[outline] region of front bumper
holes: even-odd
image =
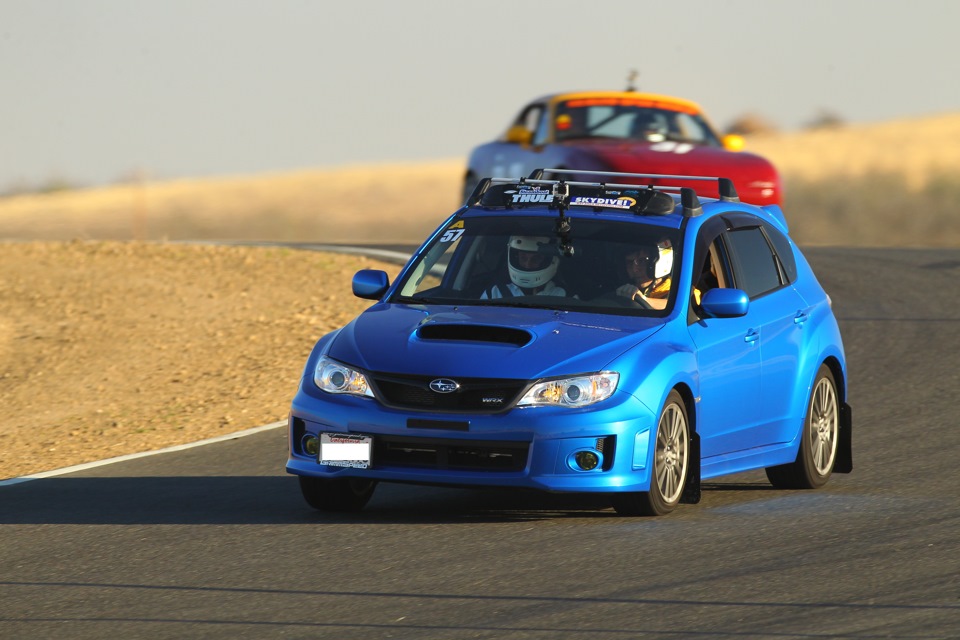
[[[390,409],[369,398],[299,392],[293,401],[289,422],[289,456],[286,469],[291,474],[328,478],[359,477],[384,481],[454,486],[516,487],[558,492],[601,492],[648,491],[657,416],[629,393],[619,392],[606,401],[584,408],[530,407],[492,414],[437,413]],[[370,468],[364,469],[334,467],[319,464],[316,456],[304,452],[304,438],[322,433],[346,433],[372,436],[374,444]],[[583,470],[575,462],[576,453],[586,451],[597,453],[600,463],[592,470]]]

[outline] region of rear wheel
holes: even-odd
[[[797,457],[793,463],[766,468],[766,473],[769,480],[775,487],[785,489],[815,489],[824,485],[832,473],[836,459],[839,429],[839,403],[835,379],[827,365],[821,365],[814,383],[806,415]]]
[[[361,510],[371,498],[376,487],[377,481],[352,478],[343,478],[329,479],[304,476],[299,476],[299,481],[302,494],[307,503],[313,508],[324,511],[348,512]]]
[[[613,503],[615,509],[620,515],[631,516],[650,516],[667,514],[677,506],[681,499],[690,468],[690,435],[686,407],[681,396],[676,390],[672,390],[668,396],[658,421],[653,464],[653,473],[649,492],[614,493]]]

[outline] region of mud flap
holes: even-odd
[[[852,453],[852,410],[849,404],[843,402],[840,407],[840,417],[838,432],[837,455],[833,470],[834,473],[851,473],[853,468]]]
[[[687,504],[696,504],[700,502],[701,498],[701,461],[700,438],[698,433],[692,432],[690,440],[690,467],[688,471],[688,475],[684,489],[680,499],[680,503]]]

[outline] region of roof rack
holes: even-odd
[[[491,185],[509,183],[536,186],[560,185],[609,189],[634,189],[645,188],[658,191],[680,192],[683,217],[695,217],[703,212],[695,189],[674,185],[654,185],[652,181],[671,180],[686,181],[717,181],[721,201],[736,202],[740,201],[733,182],[730,178],[663,174],[647,174],[563,169],[549,169],[541,168],[533,170],[527,178],[487,178],[481,181],[467,202],[468,205],[479,203],[483,194]],[[615,182],[599,182],[569,181],[562,178],[544,179],[543,175],[556,176],[592,176],[614,178],[627,178],[651,181],[646,184],[630,184]]]
[[[598,176],[621,177],[656,180],[708,181],[717,181],[721,201],[729,202],[739,202],[739,197],[732,181],[728,178],[713,176],[697,176],[677,174],[650,174],[564,169],[536,169],[530,174],[529,178],[541,179],[544,174],[555,175]],[[662,190],[680,190],[681,187],[666,185],[649,185]]]

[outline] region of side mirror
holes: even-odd
[[[709,317],[722,318],[742,317],[748,312],[749,304],[749,298],[745,291],[739,289],[721,288],[715,288],[707,291],[702,297],[700,305],[703,312]]]
[[[357,272],[354,276],[352,282],[352,291],[355,296],[364,299],[379,300],[389,287],[389,278],[386,271],[365,269]]]
[[[533,136],[532,132],[522,125],[513,125],[508,130],[505,137],[506,142],[523,145],[529,145]]]
[[[742,136],[735,134],[730,134],[723,136],[722,143],[725,149],[731,151],[742,151],[745,146],[745,140]]]

